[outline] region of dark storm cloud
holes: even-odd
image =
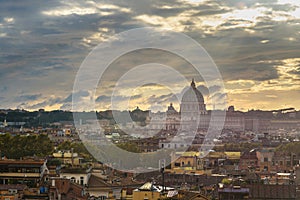
[[[282,5],[274,4],[270,4],[266,6],[273,8],[271,9],[274,11],[284,11],[286,12],[293,11],[298,7],[293,5],[286,3],[288,4],[280,4]]]
[[[168,93],[170,94],[162,95],[152,95],[147,99],[147,103],[151,105],[160,104],[166,104],[166,103],[168,104],[172,102],[176,102],[180,100],[181,99],[177,99],[177,97],[181,98],[179,96],[172,93]]]
[[[257,81],[269,80],[278,78],[278,74],[275,67],[277,63],[274,61],[271,63],[261,62],[263,61],[278,60],[290,58],[299,58],[299,42],[292,42],[288,41],[288,38],[293,37],[298,41],[300,39],[297,33],[300,29],[299,25],[286,24],[279,22],[275,22],[270,19],[266,22],[259,22],[255,27],[250,27],[255,33],[251,34],[247,32],[246,28],[232,28],[229,30],[218,31],[215,35],[201,40],[203,45],[213,58],[220,70],[224,79],[229,80],[243,79],[250,80],[259,80]],[[220,26],[222,27],[228,27],[236,22],[230,20]],[[260,43],[266,39],[267,43]]]
[[[48,99],[47,99],[43,101],[36,104],[30,105],[28,105],[28,109],[32,109],[34,110],[42,108],[49,106],[52,106],[58,104],[62,104],[60,103],[65,102],[60,98],[50,98]]]
[[[101,95],[97,97],[95,101],[98,102],[112,102],[110,101],[118,102],[131,100],[138,99],[142,97],[142,95],[125,96],[119,95],[109,96],[105,95]]]
[[[150,63],[158,63],[167,66],[176,70],[181,74],[191,79],[189,76],[194,77],[197,75],[197,71],[193,67],[193,66],[182,58],[178,56],[171,52],[166,52],[168,51],[157,49],[153,49],[149,48],[151,49],[147,49],[137,50],[133,51],[121,56],[112,62],[106,70],[101,78],[101,81],[105,81],[107,82],[112,81],[116,81],[123,75],[124,75],[134,67]],[[179,80],[171,76],[165,75],[161,72],[157,74],[157,77],[161,76],[171,84],[175,84]],[[146,79],[148,75],[143,73],[141,77],[132,77],[135,79]],[[151,86],[153,84],[157,86],[160,84],[158,83],[147,83],[141,87]],[[146,67],[151,68],[152,64]],[[157,71],[153,71],[152,73],[157,73]]]
[[[36,1],[29,0],[21,1],[8,1],[0,0],[0,83],[4,89],[0,90],[6,99],[11,98],[18,102],[22,106],[28,106],[28,108],[37,108],[41,106],[60,104],[64,103],[63,107],[67,108],[72,99],[70,95],[75,74],[81,63],[93,47],[113,34],[134,28],[146,26],[161,26],[158,24],[148,24],[137,17],[143,15],[158,17],[162,21],[167,21],[167,18],[183,15],[188,17],[173,20],[177,22],[176,26],[181,27],[183,31],[201,44],[206,49],[218,66],[225,81],[230,80],[244,80],[265,81],[278,79],[277,62],[265,62],[272,60],[280,60],[299,57],[299,45],[300,19],[288,19],[284,21],[275,21],[276,12],[285,12],[283,16],[295,10],[296,6],[292,4],[277,4],[277,0],[230,0],[226,1],[212,0],[197,4],[177,0],[173,1],[164,0],[104,1]],[[187,76],[192,77],[195,72],[190,66],[179,59],[170,59],[174,57],[142,52],[119,60],[121,70],[113,70],[107,81],[117,80],[126,68],[141,63],[139,58],[146,62],[155,60],[168,64]],[[264,16],[259,16],[254,23],[244,19],[228,19],[215,27],[203,26],[199,23],[207,21],[206,17],[217,16],[245,8],[267,8]],[[149,102],[168,102],[168,97],[158,95],[149,100]],[[27,104],[21,101],[33,101],[49,96],[49,101],[41,99],[41,103],[33,105]],[[109,94],[104,94],[96,98],[98,102],[108,102]],[[26,95],[16,96],[20,92],[14,92],[11,88],[23,90]],[[74,13],[64,14],[58,13],[63,10],[74,9]],[[95,12],[84,13],[79,9],[95,9]],[[116,96],[117,101],[126,100],[130,97]],[[292,74],[299,74],[299,67],[289,72]],[[199,86],[205,96],[207,93],[207,88]],[[215,93],[219,92],[217,88],[210,88]],[[50,97],[54,92],[57,98]],[[106,8],[104,4],[114,5]],[[126,7],[130,11],[123,11]],[[138,96],[130,98],[141,98]],[[109,14],[100,14],[104,12]]]
[[[224,1],[220,0],[216,0],[215,2],[219,2],[218,3],[226,5],[231,7],[240,8],[243,6],[252,7],[252,6],[256,6],[258,4],[256,3],[260,3],[264,2],[263,3],[268,5],[274,3],[278,2],[276,1],[278,0],[263,0],[265,1],[257,0],[230,0]]]
[[[7,86],[3,86],[1,87],[0,88],[0,92],[5,92],[9,89],[8,88]]]
[[[212,93],[220,92],[220,91],[222,88],[220,86],[214,85],[210,87],[209,88],[209,92]]]
[[[209,93],[209,91],[207,87],[203,85],[199,85],[198,87],[197,85],[197,88],[201,93],[203,96],[206,95],[210,94]]]
[[[15,98],[15,101],[18,102],[22,102],[26,101],[25,102],[29,101],[33,101],[38,99],[43,95],[41,94],[29,94],[27,95],[21,95]]]
[[[101,95],[97,97],[95,101],[98,102],[107,102],[111,101],[111,97],[109,96],[103,95]]]
[[[110,29],[114,26],[127,20],[130,18],[121,15],[115,11],[115,15],[110,18],[96,14],[81,16],[75,14],[68,16],[57,17],[55,16],[47,16],[41,13],[44,11],[58,8],[66,3],[62,1],[41,2],[29,1],[13,2],[1,1],[0,14],[0,45],[1,49],[0,56],[0,83],[8,88],[8,85],[17,84],[13,81],[17,77],[24,79],[31,79],[39,76],[47,79],[48,82],[53,81],[53,87],[62,80],[56,79],[56,77],[50,74],[55,71],[58,74],[65,74],[65,79],[72,84],[72,74],[79,66],[83,59],[88,53],[90,49],[82,45],[82,38],[98,31],[98,27],[101,27],[101,23],[105,24]],[[26,90],[32,90],[29,82],[24,82],[21,86]],[[54,88],[57,94],[65,94],[64,88]],[[5,24],[4,17],[11,18],[11,24]],[[6,37],[1,37],[1,32],[5,33]],[[114,22],[109,25],[108,21]],[[40,90],[44,90],[42,87]]]
[[[192,15],[196,17],[203,16],[213,15],[226,13],[232,11],[228,9],[219,9],[211,8],[213,9],[209,8],[211,9],[199,11],[198,13]]]
[[[217,93],[215,94],[210,98],[213,99],[213,102],[223,102],[225,98],[226,100],[227,98],[227,94],[225,93]]]
[[[68,97],[63,100],[63,103],[68,103],[72,102],[73,94],[75,98],[89,97],[88,96],[90,95],[88,91],[78,91],[80,92],[72,93],[68,96]]]
[[[158,86],[158,84],[156,83],[147,83],[149,84],[145,84],[142,86],[140,87],[145,87],[154,86]]]
[[[197,88],[201,93],[203,96],[212,96],[217,93],[222,92],[221,89],[222,89],[221,86],[215,85],[209,86],[209,88],[206,88],[208,87],[204,85],[200,85],[198,86],[197,87]]]

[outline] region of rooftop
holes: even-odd
[[[38,159],[36,160],[31,159],[21,160],[5,159],[1,160],[0,161],[0,165],[7,164],[22,165],[43,165],[45,161],[45,160]]]

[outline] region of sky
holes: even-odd
[[[59,109],[72,110],[72,94],[80,95],[84,99],[95,100],[97,110],[111,109],[111,99],[112,93],[118,109],[132,109],[138,106],[142,109],[164,110],[171,101],[177,110],[180,102],[178,99],[180,91],[186,89],[194,77],[197,86],[204,96],[208,109],[213,107],[215,99],[226,97],[227,106],[234,105],[236,109],[245,111],[251,109],[271,110],[290,107],[300,110],[300,2],[296,0],[191,0],[132,0],[88,1],[57,0],[49,1],[26,0],[20,1],[8,1],[0,0],[0,108],[15,108],[33,110],[43,108],[47,110]],[[146,49],[129,53],[113,60],[101,79],[93,96],[92,90],[73,91],[76,76],[85,59],[97,45],[110,41],[116,40],[115,35],[131,29],[150,27],[160,28],[187,35],[203,47],[216,65],[222,77],[224,90],[216,84],[207,85],[186,60],[168,52]],[[145,67],[137,68],[126,79],[121,79],[127,73],[128,66],[137,66],[155,62],[172,67],[185,77],[186,81],[176,81],[169,72],[159,73],[153,71],[157,65],[156,63],[147,67],[153,70],[147,71]],[[147,83],[138,85],[152,73],[163,79],[169,80],[168,85]],[[174,46],[181,49],[190,48],[174,42]],[[124,87],[116,87],[121,80]],[[139,81],[139,84],[129,84],[133,81]]]

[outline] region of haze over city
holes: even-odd
[[[0,0],[0,199],[91,200],[219,200],[239,199],[258,200],[278,199],[295,200],[300,198],[300,0],[97,0],[37,0],[8,1]]]
[[[231,0],[227,1],[211,0],[179,0],[175,1],[157,0],[149,1],[145,0],[123,1],[61,1],[41,2],[29,1],[2,1],[0,8],[0,45],[1,49],[0,58],[0,108],[19,108],[33,110],[43,108],[47,110],[60,109],[67,110],[71,109],[73,85],[77,71],[85,58],[93,48],[103,41],[109,41],[112,35],[135,28],[148,27],[158,27],[186,34],[203,46],[216,64],[222,76],[226,91],[220,91],[218,87],[209,88],[212,93],[208,97],[208,88],[187,62],[165,51],[163,58],[156,62],[161,61],[179,71],[190,81],[194,78],[198,88],[207,100],[214,97],[227,96],[228,105],[234,105],[237,110],[259,109],[270,110],[291,107],[299,110],[300,86],[300,59],[299,55],[300,23],[300,3],[296,0],[271,0],[267,1],[251,0]],[[123,83],[123,89],[115,92],[116,101],[120,103],[120,110],[130,100],[128,109],[133,109],[138,105],[142,109],[148,109],[158,103],[164,111],[171,101],[177,110],[179,105],[178,101],[167,87],[157,84],[148,84],[135,89],[133,94],[127,92],[126,88],[131,86],[130,81]],[[102,79],[95,97],[99,110],[110,109],[111,95],[116,83],[122,74],[119,69],[129,66],[134,66],[152,61],[159,57],[161,52],[146,50],[142,50],[117,59],[113,63]],[[186,82],[175,82],[166,74],[156,74],[162,78],[170,78],[170,84],[179,90],[187,88]],[[80,91],[82,96],[88,98],[92,91]],[[134,78],[136,82],[146,77],[147,73]],[[213,105],[208,105],[208,109],[212,109]]]

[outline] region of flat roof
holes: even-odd
[[[0,173],[0,177],[9,177],[24,178],[38,178],[40,177],[40,173]]]
[[[3,164],[7,164],[22,165],[26,164],[33,165],[43,165],[45,161],[43,160],[0,160],[0,165]]]
[[[223,189],[219,189],[218,191],[224,193],[249,193],[250,189],[249,191],[249,188],[221,188]]]

